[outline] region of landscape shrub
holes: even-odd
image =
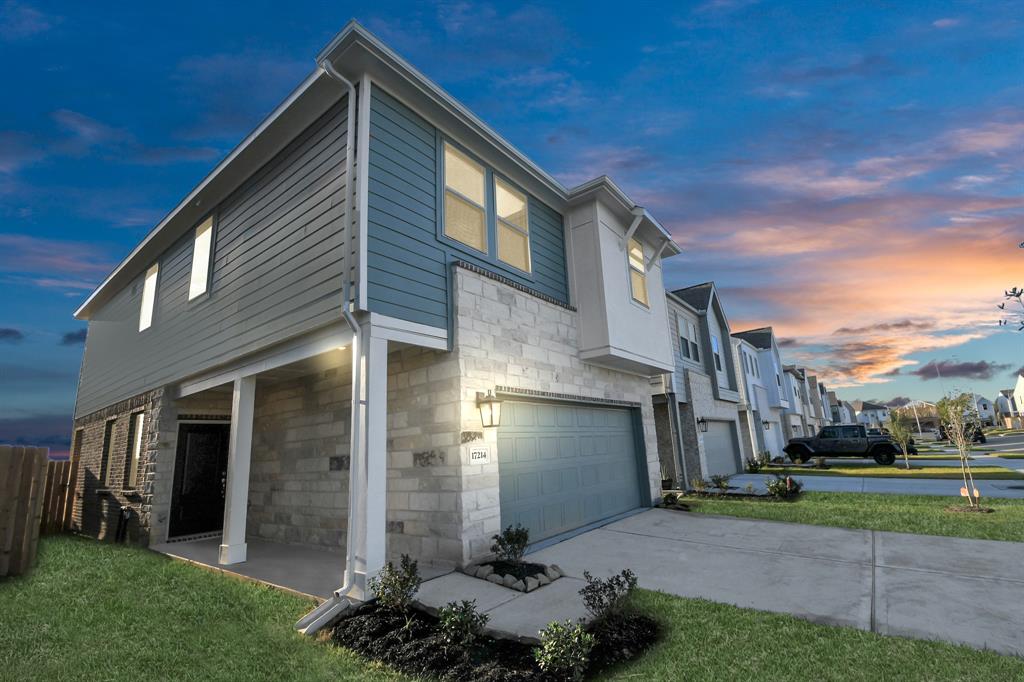
[[[563,623],[553,622],[539,632],[541,642],[540,646],[534,649],[534,657],[541,670],[559,679],[576,680],[583,680],[595,641],[594,636],[584,630],[583,626],[567,620]]]
[[[442,639],[447,646],[462,649],[467,655],[488,622],[489,616],[476,610],[475,600],[464,600],[460,602],[450,602],[438,611],[439,629]]]
[[[708,481],[700,477],[694,477],[690,483],[692,489],[697,492],[700,493],[704,492],[708,489],[709,485]]]
[[[712,485],[722,491],[725,491],[729,489],[729,476],[725,475],[716,474],[711,476],[711,481]]]
[[[520,564],[529,541],[529,530],[516,523],[514,527],[510,525],[500,534],[492,536],[493,543],[490,550],[501,560],[516,564]]]
[[[676,503],[678,499],[678,495],[675,493],[665,493],[662,500],[665,505],[672,505]]]
[[[774,478],[770,478],[766,479],[765,485],[768,492],[772,497],[779,499],[789,499],[797,496],[800,492],[803,485],[800,481],[788,476],[783,476],[779,474],[775,474]]]
[[[745,469],[746,473],[756,474],[761,470],[762,466],[760,459],[755,457],[745,459]]]
[[[587,570],[583,574],[587,584],[579,591],[585,607],[595,620],[600,620],[621,612],[629,597],[637,585],[637,577],[630,569],[625,569],[619,574],[603,579],[593,577]]]
[[[418,573],[417,562],[411,559],[408,555],[402,554],[399,569],[390,560],[377,576],[371,577],[368,581],[368,586],[375,595],[381,607],[390,611],[406,612],[410,609],[413,599],[422,581]]]
[[[826,458],[819,456],[814,458],[814,462],[815,468],[820,469],[826,469],[829,467],[826,463]]]

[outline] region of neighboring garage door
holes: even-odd
[[[703,435],[705,450],[705,456],[708,469],[707,476],[718,475],[731,475],[737,473],[739,469],[739,454],[734,422],[728,421],[712,421],[708,420],[708,430]]]
[[[633,415],[629,409],[518,401],[504,401],[498,436],[501,523],[503,528],[518,523],[529,529],[531,543],[641,507],[638,461],[633,426]]]

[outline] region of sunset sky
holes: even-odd
[[[785,3],[727,0],[680,4],[566,2],[530,5],[490,3],[174,3],[174,10],[137,2],[111,6],[0,1],[0,84],[5,94],[0,121],[0,439],[66,447],[85,328],[71,313],[118,261],[312,69],[314,55],[353,16],[568,186],[605,172],[668,227],[686,253],[667,262],[667,286],[675,288],[715,279],[734,330],[771,324],[788,360],[814,368],[847,399],[937,398],[947,391],[967,387],[990,396],[1013,383],[1024,362],[1024,334],[997,327],[1002,290],[1024,282],[1024,26],[1022,2]]]

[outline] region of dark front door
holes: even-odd
[[[169,528],[169,537],[220,531],[223,526],[223,521],[229,434],[229,424],[187,423],[179,425]]]

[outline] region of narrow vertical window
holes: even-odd
[[[682,318],[677,318],[677,330],[679,338],[681,353],[684,358],[691,359],[691,355],[689,345],[688,331],[686,325],[687,324]]]
[[[513,188],[507,183],[496,177],[494,181],[496,212],[497,246],[497,255],[498,259],[524,272],[530,272],[531,268],[528,215],[528,205],[526,196]]]
[[[700,357],[697,340],[698,338],[696,326],[692,323],[688,323],[689,335],[692,358],[695,361],[700,361]]]
[[[111,473],[111,457],[113,429],[115,424],[115,420],[110,420],[105,423],[102,451],[100,478],[104,487],[109,487],[112,478]]]
[[[484,168],[450,145],[444,144],[444,178],[445,186],[444,209],[444,231],[445,235],[480,251],[487,253],[487,227],[485,201],[485,173]]]
[[[631,238],[628,245],[628,255],[630,279],[632,299],[646,306],[649,304],[646,282],[646,273],[643,246],[637,239]]]
[[[717,336],[711,334],[712,347],[715,367],[717,371],[723,371],[722,359],[720,354],[719,341]]]
[[[130,423],[129,446],[130,447],[128,465],[126,475],[124,488],[133,489],[137,487],[138,477],[138,469],[142,451],[143,439],[144,413],[140,413],[132,414]]]
[[[212,217],[204,221],[195,231],[192,265],[189,294],[189,301],[203,294],[207,291],[209,275],[210,260],[212,241],[212,232],[213,222]]]
[[[153,264],[146,272],[143,288],[141,303],[139,323],[139,330],[140,332],[150,327],[152,323],[159,267],[158,264]]]

